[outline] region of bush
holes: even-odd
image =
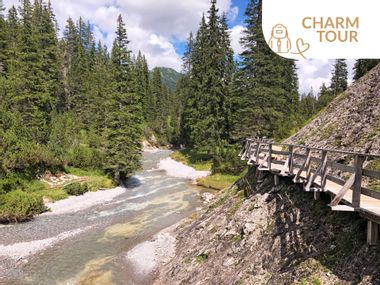
[[[21,222],[31,220],[35,215],[40,214],[46,211],[47,209],[44,204],[42,198],[34,194],[30,193],[26,193],[20,190],[16,190],[8,193],[4,195],[0,196],[0,223],[9,222]]]
[[[89,191],[87,183],[82,184],[80,183],[74,182],[63,187],[63,190],[69,195],[78,196],[82,195],[87,192]]]
[[[220,173],[224,174],[237,175],[241,174],[246,167],[246,162],[242,161],[238,155],[240,150],[235,146],[229,145],[223,145],[223,146],[215,148],[213,155],[213,160],[212,173]]]
[[[97,149],[84,144],[81,144],[76,146],[69,151],[68,158],[68,163],[69,165],[77,168],[86,169],[90,169],[97,168],[101,169],[104,159],[104,153]]]
[[[91,191],[96,191],[100,189],[109,189],[113,188],[117,186],[115,182],[111,179],[107,177],[101,176],[91,176],[93,177],[88,177],[87,186],[88,184],[88,190]]]

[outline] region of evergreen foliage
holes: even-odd
[[[206,149],[211,153],[214,148],[219,145],[228,140],[230,135],[228,107],[229,102],[228,98],[231,91],[232,78],[234,70],[233,53],[230,42],[225,16],[220,16],[216,7],[216,1],[212,0],[207,20],[203,16],[196,38],[193,40],[191,35],[189,41],[189,46],[184,59],[186,75],[188,79],[187,86],[188,90],[185,95],[186,105],[183,118],[184,138],[189,146],[202,149]]]
[[[261,28],[262,16],[262,1],[250,0],[246,13],[247,18],[246,21],[247,28],[242,39],[242,44],[245,49],[241,55],[242,60],[239,72],[235,78],[234,93],[232,100],[232,119],[233,139],[240,142],[244,137],[254,136],[263,136],[275,138],[285,138],[289,133],[297,124],[296,112],[299,99],[298,90],[298,79],[294,60],[285,59],[275,54],[269,47],[266,42]]]
[[[354,76],[354,80],[358,80],[359,79],[378,64],[380,63],[380,60],[378,59],[358,59],[355,64],[354,68],[355,72]]]
[[[330,89],[332,93],[336,96],[343,92],[347,89],[348,85],[348,77],[347,64],[345,59],[337,59],[335,63],[334,68],[332,74],[331,84]]]
[[[90,23],[86,23],[80,18],[76,23],[70,18],[63,32],[63,38],[58,40],[56,20],[50,2],[22,0],[18,9],[11,7],[5,18],[4,3],[0,1],[0,184],[0,195],[22,188],[26,181],[35,179],[37,175],[47,171],[61,171],[70,166],[85,169],[98,169],[107,173],[119,182],[140,167],[140,159],[143,117],[143,98],[147,98],[149,76],[146,60],[142,54],[134,61],[129,50],[126,29],[121,16],[118,19],[117,37],[114,44],[111,57],[103,43],[96,44]]]

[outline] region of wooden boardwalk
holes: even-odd
[[[274,180],[278,185],[280,177],[288,177],[292,178],[294,183],[302,183],[305,191],[314,192],[314,199],[318,199],[321,192],[327,193],[331,195],[332,199],[330,206],[333,211],[344,211],[357,212],[362,216],[368,220],[367,235],[367,242],[371,245],[375,245],[378,239],[380,218],[380,193],[371,189],[367,185],[380,185],[380,172],[365,168],[373,160],[380,159],[380,155],[327,149],[314,148],[301,145],[283,144],[275,143],[268,140],[256,139],[247,139],[245,146],[240,154],[242,160],[246,160],[249,165],[254,165],[260,171],[269,172],[275,175]]]

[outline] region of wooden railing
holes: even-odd
[[[380,158],[378,154],[361,153],[348,151],[310,147],[303,145],[276,143],[269,140],[261,139],[247,139],[246,143],[240,155],[243,160],[247,160],[249,165],[256,164],[262,170],[276,172],[282,176],[292,176],[295,183],[304,183],[304,187],[306,191],[316,191],[325,192],[331,190],[326,187],[327,182],[331,181],[342,187],[336,195],[330,205],[334,206],[338,205],[349,190],[352,190],[352,199],[351,204],[354,209],[360,208],[361,204],[361,195],[365,195],[380,200],[380,192],[378,192],[363,186],[363,180],[378,180],[380,185],[380,172],[375,170],[365,169],[369,162]],[[349,177],[344,177],[346,173]],[[318,178],[319,183],[315,183]],[[346,163],[341,162],[345,159]]]

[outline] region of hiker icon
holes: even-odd
[[[269,44],[272,50],[276,52],[277,53],[288,53],[291,51],[292,45],[290,40],[289,37],[287,28],[283,25],[282,24],[278,24],[273,27],[270,40],[269,39]]]

